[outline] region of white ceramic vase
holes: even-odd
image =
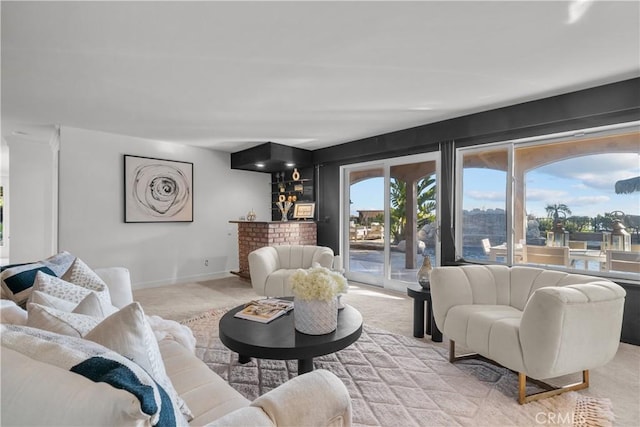
[[[295,329],[300,332],[311,335],[320,335],[332,332],[337,328],[338,303],[335,297],[329,301],[315,300],[304,300],[294,296],[294,321]]]

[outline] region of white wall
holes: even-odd
[[[54,172],[55,154],[48,142],[35,142],[17,138],[7,141],[8,145],[11,164],[9,171],[10,192],[11,196],[5,205],[10,215],[10,230],[4,237],[10,239],[9,262],[14,263],[29,262],[50,256],[55,250],[55,227],[52,221],[53,216],[55,191]]]
[[[92,267],[123,266],[130,270],[134,288],[154,286],[220,277],[238,269],[237,226],[228,222],[245,215],[252,207],[256,212],[259,220],[270,220],[270,174],[230,170],[230,154],[211,150],[73,128],[63,127],[61,131],[60,157],[59,248],[77,255]],[[194,163],[194,223],[124,223],[123,154],[190,162]]]
[[[9,173],[9,149],[5,139],[3,137],[0,142],[0,187],[3,187],[3,202],[2,215],[3,235],[2,244],[0,244],[0,264],[4,265],[9,263],[9,240],[8,238],[10,230],[9,222],[10,214],[7,204],[10,198],[9,189],[10,180]]]

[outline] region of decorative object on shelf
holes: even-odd
[[[417,280],[421,287],[425,289],[430,289],[430,275],[432,270],[432,266],[430,258],[428,255],[424,255],[423,263],[417,274]]]
[[[246,217],[247,219],[247,221],[255,221],[257,216],[254,210],[252,208],[248,213]]]
[[[294,219],[308,219],[314,217],[315,207],[315,202],[300,202],[295,205],[293,216]]]
[[[311,335],[320,335],[329,333],[335,330],[337,326],[338,302],[338,295],[347,291],[348,286],[346,278],[341,274],[324,267],[314,267],[307,270],[299,269],[291,276],[290,280],[292,292],[294,296],[294,324],[297,331]]]
[[[284,221],[288,221],[288,217],[287,216],[290,209],[293,204],[292,202],[288,201],[280,201],[276,203],[282,215],[281,221],[286,222]]]
[[[280,173],[276,173],[276,179],[278,183],[279,191],[281,192],[285,192],[284,176],[284,172]]]
[[[193,222],[193,163],[167,160],[128,155],[124,155],[124,202],[125,210],[124,219],[126,223],[154,222]]]
[[[273,171],[270,176],[271,177],[270,184],[272,206],[270,219],[273,221],[281,221],[280,211],[277,206],[277,202],[290,202],[297,204],[298,201],[307,202],[313,199],[313,195],[315,191],[313,173],[304,169],[300,169],[292,163],[287,163],[285,169],[277,172]],[[292,219],[292,214],[289,212],[289,219]],[[308,217],[313,220],[316,217]]]

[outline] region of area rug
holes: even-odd
[[[447,351],[424,340],[399,335],[365,325],[360,339],[344,350],[314,359],[315,368],[327,369],[335,374],[344,382],[352,398],[353,410],[353,425],[358,426],[527,426],[553,425],[576,426],[612,426],[614,418],[610,400],[592,398],[572,392],[524,405],[517,404],[517,375],[509,370],[478,360],[468,360],[453,364],[449,363]],[[237,355],[226,348],[218,339],[218,321],[227,309],[217,309],[182,322],[192,329],[197,340],[196,353],[210,368],[248,399],[252,400],[297,375],[297,362],[255,359],[244,365],[237,363]],[[534,385],[527,392],[540,391]]]

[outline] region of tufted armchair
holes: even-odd
[[[476,266],[435,267],[431,275],[431,293],[435,321],[438,327],[450,340],[450,362],[470,356],[455,357],[455,342],[486,358],[519,373],[519,399],[520,404],[568,391],[587,388],[589,384],[588,370],[605,365],[614,357],[618,348],[621,330],[625,292],[622,287],[606,279],[530,267],[492,265]],[[537,381],[582,371],[582,382],[532,395],[525,394],[527,376],[548,387],[552,387]]]
[[[269,246],[260,248],[250,253],[248,257],[252,286],[259,295],[274,297],[283,296],[292,296],[291,288],[288,282],[289,277],[298,269],[306,269],[316,266],[332,268],[334,260],[334,253],[331,248],[311,245],[283,245],[281,246]]]

